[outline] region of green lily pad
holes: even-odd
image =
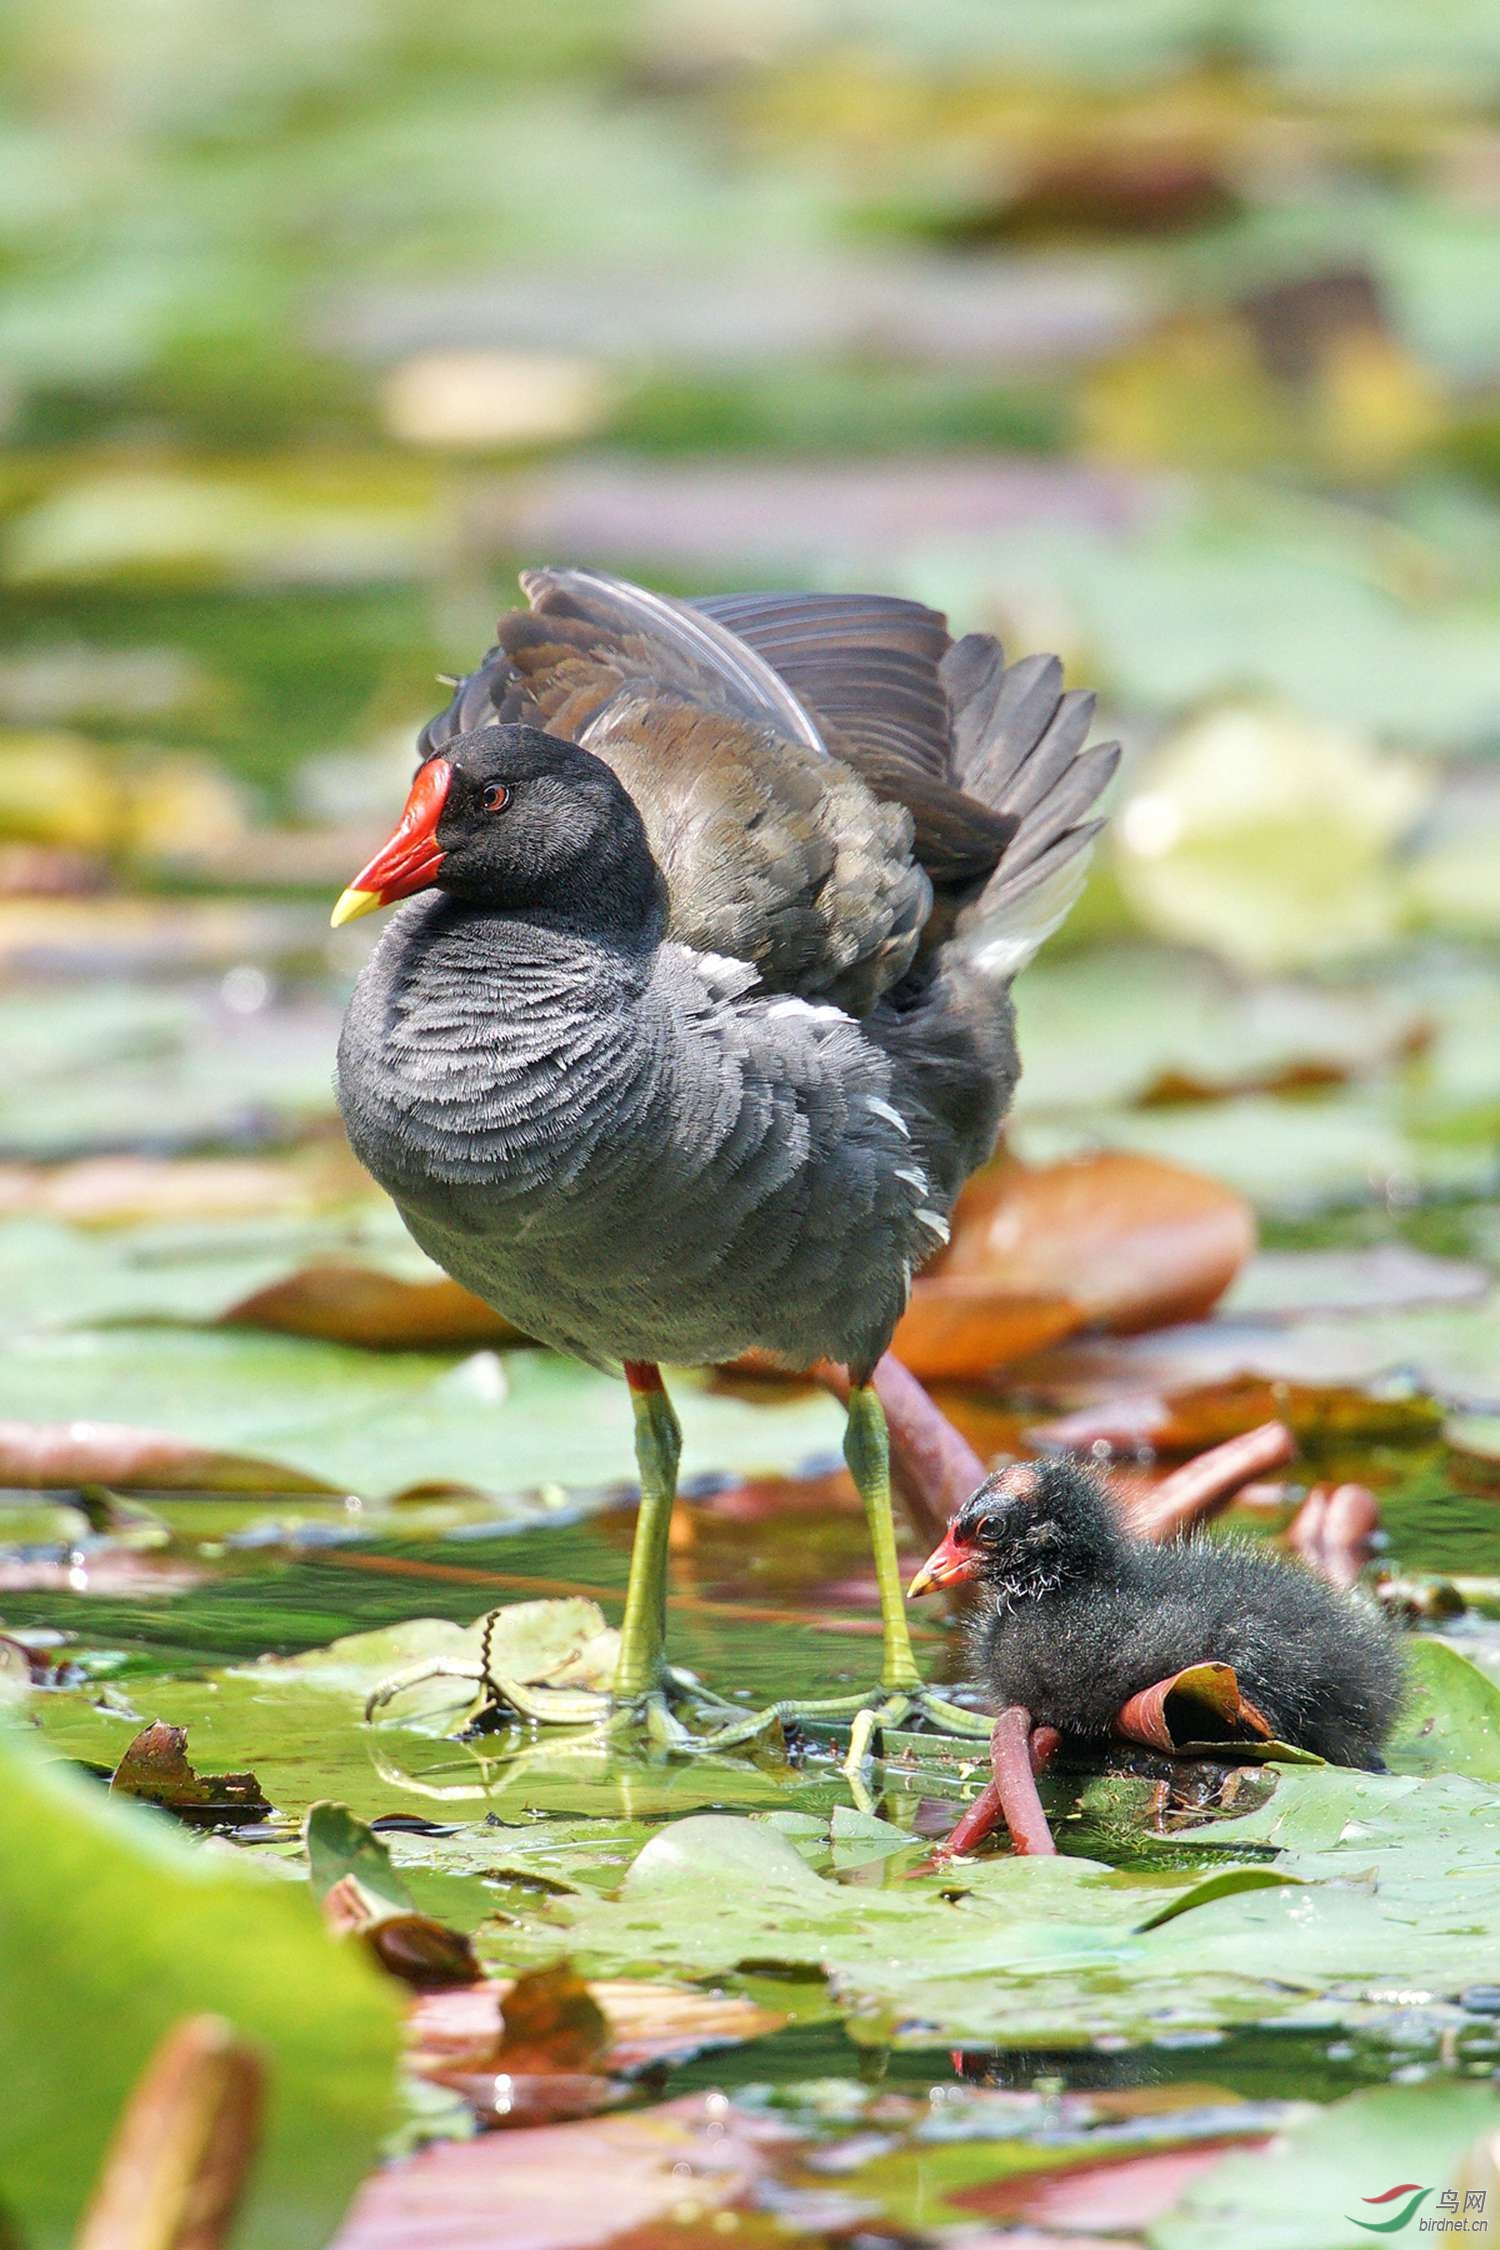
[[[304,1830],[312,1890],[321,1902],[337,1884],[350,1878],[357,1883],[376,1909],[391,1913],[411,1911],[415,1903],[409,1889],[396,1874],[384,1842],[345,1806],[324,1800],[309,1808]]]
[[[1406,2200],[1371,2202],[1402,2181],[1427,2189],[1421,2215],[1437,2217],[1435,2188],[1461,2180],[1465,2154],[1500,2124],[1500,2106],[1492,2085],[1449,2081],[1373,2088],[1324,2107],[1307,2104],[1264,2150],[1231,2157],[1188,2187],[1180,2203],[1146,2230],[1152,2250],[1197,2250],[1210,2241],[1222,2250],[1330,2250],[1330,2245],[1356,2242],[1381,2221],[1413,2217]],[[1494,2198],[1493,2159],[1467,2183]]]
[[[101,983],[47,992],[13,991],[0,1004],[0,1034],[14,1060],[0,1094],[0,1155],[42,1160],[120,1149],[180,1149],[289,1140],[333,1115],[331,1059],[337,1039],[337,1011],[321,1000],[239,1016],[200,994]],[[243,959],[248,932],[235,926],[231,959]]]
[[[369,1204],[321,1217],[289,1215],[96,1229],[25,1217],[0,1225],[0,1315],[7,1333],[51,1329],[86,1329],[124,1323],[212,1324],[227,1317],[248,1300],[310,1267],[336,1264],[416,1282],[436,1282],[441,1273],[411,1242],[391,1205],[373,1199]]]
[[[1399,1998],[1391,1966],[1399,1960],[1401,1992],[1420,1986],[1437,2002],[1485,1973],[1477,1932],[1500,1927],[1499,1812],[1480,1785],[1456,1778],[1430,1782],[1302,1767],[1283,1770],[1267,1808],[1183,1837],[1180,1876],[1164,1851],[1150,1871],[1121,1875],[1092,1861],[998,1858],[874,1891],[820,1877],[786,1838],[743,1820],[710,1817],[680,1822],[652,1837],[611,1897],[580,1893],[553,1899],[481,1933],[480,1945],[496,1968],[518,1968],[565,1953],[596,1974],[639,1974],[651,1962],[681,1974],[717,1975],[759,1964],[826,1974],[856,2037],[1068,2045],[1104,2034],[1140,2039],[1255,2021],[1368,2022]],[[1205,1847],[1272,1846],[1273,1858],[1203,1873],[1195,1862]],[[709,1893],[716,1909],[706,1920],[690,1903]]]
[[[0,2047],[9,2094],[0,2121],[0,2198],[33,2250],[64,2250],[122,2106],[158,2039],[186,2015],[219,2014],[266,2056],[270,2084],[265,2137],[238,2237],[251,2249],[327,2240],[360,2177],[372,2162],[393,2101],[398,2011],[362,1958],[329,1941],[309,1893],[204,1856],[155,1816],[111,1802],[96,1785],[44,1765],[8,1730],[0,1741]]]
[[[1203,953],[1141,943],[1041,956],[1016,987],[1018,1041],[1026,1063],[1015,1111],[1021,1120],[1062,1110],[1128,1107],[1146,1093],[1178,1080],[1205,1094],[1233,1095],[1300,1083],[1360,1078],[1388,1070],[1423,1019],[1416,1003],[1396,993],[1306,981],[1254,981],[1234,974]]]
[[[878,1864],[904,1851],[922,1848],[920,1840],[893,1823],[839,1804],[833,1810],[830,1829],[833,1865],[841,1871]]]
[[[1398,1729],[1387,1749],[1387,1762],[1396,1773],[1432,1775],[1451,1772],[1490,1782],[1500,1781],[1500,1686],[1448,1644],[1430,1635],[1413,1636],[1407,1655],[1409,1692]]]
[[[515,1824],[484,1832],[501,1846],[492,1866],[483,1852],[424,1850],[415,1856],[445,1873],[528,1865],[534,1849],[554,1858],[536,1815],[652,1821],[725,1805],[751,1811],[792,1804],[827,1812],[836,1786],[824,1773],[802,1778],[786,1766],[727,1756],[669,1763],[630,1756],[584,1730],[546,1729],[534,1740],[524,1732],[449,1739],[472,1699],[466,1681],[442,1677],[402,1693],[375,1724],[363,1723],[366,1698],[397,1675],[442,1661],[477,1670],[482,1628],[420,1617],[349,1637],[303,1656],[234,1666],[204,1678],[129,1683],[113,1701],[84,1688],[32,1697],[32,1713],[55,1753],[112,1769],[147,1715],[187,1728],[197,1762],[209,1768],[253,1762],[264,1789],[283,1816],[299,1818],[308,1806],[332,1793],[362,1821],[398,1811],[446,1820]],[[501,1612],[500,1651],[516,1664],[542,1665],[561,1650],[578,1647],[577,1620],[591,1602],[519,1603]],[[114,1708],[127,1691],[147,1708]],[[507,1648],[505,1619],[524,1619]]]
[[[541,1352],[478,1353],[461,1360],[430,1353],[374,1354],[310,1340],[243,1333],[116,1330],[25,1335],[6,1353],[0,1377],[0,1457],[11,1483],[38,1486],[96,1482],[153,1487],[322,1489],[381,1496],[412,1489],[458,1487],[509,1495],[544,1486],[593,1486],[634,1480],[633,1425],[627,1387],[595,1370]],[[769,1389],[765,1407],[712,1388],[702,1375],[672,1376],[684,1430],[683,1475],[784,1469],[837,1450],[843,1430],[839,1408],[824,1394]]]

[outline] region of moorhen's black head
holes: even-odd
[[[1032,1598],[1081,1579],[1112,1575],[1125,1538],[1102,1482],[1079,1460],[1063,1458],[1013,1466],[987,1479],[962,1506],[943,1539],[913,1580],[908,1593],[913,1597],[938,1586],[977,1581],[987,1585],[1007,1603]]]
[[[343,893],[331,917],[334,927],[432,886],[474,905],[504,913],[557,911],[601,934],[630,938],[659,932],[664,913],[663,888],[639,812],[612,768],[586,750],[528,726],[505,723],[459,736],[419,767],[400,821],[388,841]]]

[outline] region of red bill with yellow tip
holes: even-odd
[[[432,885],[445,857],[435,838],[452,779],[452,768],[445,759],[432,758],[419,769],[411,788],[401,819],[385,845],[375,854],[340,897],[330,918],[335,928]]]
[[[981,1556],[977,1543],[958,1540],[955,1525],[950,1523],[947,1533],[913,1578],[907,1590],[908,1599],[915,1598],[936,1588],[971,1581],[979,1575]]]

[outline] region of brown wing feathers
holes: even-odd
[[[1057,659],[1034,655],[1007,668],[999,643],[979,633],[952,643],[940,612],[893,596],[748,593],[679,603],[596,573],[542,569],[522,576],[531,607],[500,619],[497,645],[421,737],[424,757],[458,733],[501,719],[525,720],[609,754],[636,795],[653,791],[652,749],[672,765],[700,815],[715,786],[703,763],[705,748],[764,782],[778,819],[804,820],[809,776],[792,776],[810,758],[824,764],[815,795],[830,789],[827,751],[853,769],[880,803],[909,815],[915,856],[947,902],[926,940],[946,934],[958,906],[978,952],[996,968],[1023,959],[1072,902],[1099,821],[1090,814],[1119,761],[1117,745],[1084,750],[1094,698],[1064,691]],[[858,855],[815,877],[848,914],[851,878],[867,879],[901,836],[861,835]],[[910,921],[918,896],[884,900],[896,919],[867,962],[879,989],[910,954]],[[730,824],[757,817],[726,770],[710,891],[726,893]],[[786,866],[787,881],[807,879],[804,859],[823,860],[828,839],[802,835]],[[670,820],[671,774],[657,771],[653,839]],[[844,963],[826,962],[825,990],[848,974],[851,933],[838,917]],[[696,710],[728,723],[706,731],[687,715]],[[856,976],[845,997],[865,1001],[868,976]],[[804,964],[789,990],[817,989]]]

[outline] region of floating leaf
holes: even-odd
[[[413,1903],[410,1891],[393,1869],[386,1844],[345,1806],[326,1800],[310,1805],[303,1825],[313,1895],[324,1901],[337,1885],[353,1881],[363,1894],[372,1913],[403,1913],[411,1910]]]
[[[1349,973],[1336,983],[1324,975],[1273,978],[1242,975],[1201,950],[1137,941],[1042,953],[1016,987],[1018,1041],[1025,1061],[1015,1112],[1022,1119],[1069,1109],[1097,1112],[1132,1105],[1213,1102],[1253,1094],[1302,1094],[1384,1076],[1430,1044],[1433,1028],[1420,995],[1392,988],[1389,980]]]
[[[323,1907],[327,1924],[336,1935],[360,1937],[383,1968],[421,1991],[473,1983],[480,1972],[466,1936],[416,1907],[407,1887],[393,1871],[385,1844],[344,1806],[325,1801],[310,1807],[304,1826],[312,1886]]]
[[[500,2004],[500,2034],[494,2050],[494,2067],[514,2074],[543,2071],[588,2071],[599,2065],[613,2042],[610,2020],[585,1982],[571,1969],[560,1965],[519,1976],[507,1989]]]
[[[765,2165],[763,2146],[783,2138],[786,2128],[751,2118],[698,2094],[619,2118],[536,2127],[522,2136],[488,2137],[426,2151],[369,2180],[331,2250],[389,2250],[393,2242],[443,2243],[453,2250],[482,2250],[495,2239],[496,2212],[503,2208],[507,2231],[538,2250],[563,2250],[666,2226],[686,2202],[709,2216],[738,2202]]]
[[[698,1991],[689,1986],[619,1980],[594,1980],[587,1989],[607,2022],[609,2037],[606,2066],[611,2074],[637,2073],[665,2062],[682,2061],[704,2051],[756,2039],[783,2027],[786,2017],[739,1995]],[[488,1982],[462,1990],[426,1996],[415,2001],[409,2023],[414,2066],[432,2075],[493,2069],[493,2057],[502,2032],[502,2001],[516,1987]],[[551,1970],[533,1973],[532,1989],[545,1993],[535,1978],[572,1974]]]
[[[511,1496],[541,1487],[611,1485],[635,1475],[629,1394],[621,1382],[553,1355],[479,1353],[455,1365],[432,1354],[373,1355],[309,1340],[237,1334],[119,1331],[29,1337],[7,1353],[0,1379],[0,1475],[13,1485],[40,1487],[103,1483],[124,1488],[338,1490],[378,1497],[409,1490],[471,1489]],[[776,1394],[769,1412],[687,1373],[671,1377],[684,1429],[683,1475],[785,1468],[838,1449],[842,1417],[822,1393]],[[136,1421],[117,1419],[126,1400]]]
[[[42,1766],[27,1745],[0,1737],[0,1976],[8,2001],[0,2016],[0,2057],[10,2092],[0,2122],[0,2164],[7,2208],[36,2250],[63,2250],[126,2101],[161,2038],[186,2016],[213,2015],[265,2056],[270,2084],[261,2155],[253,2173],[239,2236],[250,2250],[276,2250],[291,2229],[309,2241],[327,2240],[356,2182],[371,2164],[389,2109],[397,2033],[396,2007],[363,1961],[330,1945],[307,1892],[218,1860],[84,1780]]]
[[[193,1825],[235,1825],[259,1822],[272,1810],[253,1772],[198,1776],[186,1755],[187,1729],[156,1722],[143,1729],[128,1746],[110,1780],[111,1793],[157,1805]]]
[[[1267,2148],[1226,2160],[1190,2186],[1178,2206],[1151,2225],[1151,2250],[1196,2250],[1208,2240],[1229,2250],[1324,2250],[1333,2241],[1355,2240],[1355,2227],[1380,2214],[1370,2204],[1398,2181],[1435,2182],[1453,2178],[1470,2144],[1496,2124],[1496,2100],[1492,2086],[1449,2081],[1371,2088],[1330,2105],[1304,2104]],[[1399,2206],[1386,2203],[1382,2215],[1389,2217]]]
[[[1395,1736],[1387,1749],[1388,1762],[1396,1772],[1424,1774],[1459,1773],[1481,1781],[1500,1782],[1500,1686],[1449,1644],[1427,1635],[1414,1635],[1407,1647],[1408,1693]]]
[[[1243,1200],[1210,1179],[1130,1155],[1106,1153],[1037,1169],[1003,1158],[974,1177],[955,1207],[952,1244],[920,1275],[892,1348],[906,1367],[923,1379],[975,1376],[1044,1348],[1087,1325],[1126,1329],[1194,1317],[1212,1305],[1254,1246],[1254,1222]]]

